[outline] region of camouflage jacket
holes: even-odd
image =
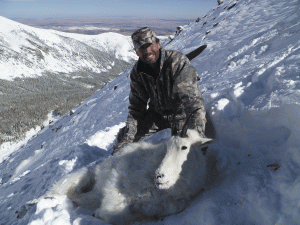
[[[169,115],[175,116],[175,122],[181,121],[185,121],[186,117],[197,108],[200,108],[192,118],[190,123],[189,128],[197,129],[200,133],[204,134],[205,124],[206,120],[205,115],[204,101],[197,81],[198,75],[195,69],[185,55],[177,51],[167,50],[161,48],[160,52],[160,64],[159,71],[154,71],[151,67],[139,60],[134,66],[130,75],[131,79],[129,101],[129,112],[127,121],[128,137],[129,140],[133,140],[134,135],[136,134],[138,121],[143,118],[147,109],[147,103],[150,109],[160,114],[165,118],[170,118]],[[174,122],[174,116],[172,121],[169,120],[170,123]],[[178,128],[181,130],[182,126]]]

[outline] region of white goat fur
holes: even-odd
[[[145,142],[134,143],[127,146],[95,167],[93,171],[84,168],[74,173],[68,175],[63,179],[54,185],[52,189],[48,191],[44,197],[48,197],[57,194],[65,194],[81,206],[95,210],[94,215],[99,218],[111,223],[122,224],[134,220],[163,217],[171,214],[178,213],[185,209],[193,196],[199,193],[205,181],[206,175],[206,161],[205,157],[202,153],[201,148],[208,145],[210,139],[200,137],[198,132],[193,130],[187,130],[188,137],[184,138],[177,136],[173,136],[169,139],[159,144],[153,144]]]

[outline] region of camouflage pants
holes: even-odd
[[[118,134],[114,145],[112,151],[112,155],[125,146],[129,143],[138,141],[144,138],[164,129],[171,128],[172,135],[176,135],[178,131],[182,128],[184,124],[184,120],[175,120],[171,115],[167,116],[163,116],[159,114],[154,111],[148,110],[145,116],[142,120],[138,122],[137,131],[136,135],[135,135],[133,140],[127,140],[124,138],[127,134],[128,130],[127,126],[121,128]],[[215,132],[214,127],[211,120],[207,113],[206,118],[207,122],[206,123],[205,136],[211,138],[215,138]]]
[[[168,117],[164,117],[154,111],[150,110],[148,110],[143,119],[139,121],[138,120],[137,131],[133,140],[128,140],[124,139],[128,130],[127,126],[121,128],[117,136],[115,146],[114,144],[112,153],[113,154],[126,145],[131,142],[136,142],[159,131],[164,129],[171,128],[172,128],[172,126],[169,120],[168,121]],[[174,125],[172,130],[176,129],[175,128]]]

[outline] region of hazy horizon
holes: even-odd
[[[89,18],[59,18],[37,19],[11,19],[24,24],[38,28],[49,29],[61,31],[65,32],[85,34],[94,35],[107,32],[114,32],[119,33],[125,35],[130,35],[138,28],[146,26],[151,27],[155,31],[157,35],[164,36],[173,34],[177,29],[177,27],[181,26],[186,25],[196,20],[197,19],[162,19],[152,18],[130,17],[93,17]]]
[[[0,14],[0,16],[4,17],[8,19],[15,20],[40,20],[59,19],[85,19],[104,18],[128,18],[141,19],[139,18],[148,19],[153,19],[169,21],[177,20],[186,21],[191,21],[195,20],[199,17],[201,17],[206,14],[204,12],[204,14],[194,17],[192,16],[188,18],[177,17],[173,17],[161,18],[154,16],[117,16],[119,15],[111,16],[100,16],[102,15],[96,16],[98,15],[92,16],[59,16],[39,17],[11,17]]]

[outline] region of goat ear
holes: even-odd
[[[211,144],[216,143],[216,140],[208,138],[202,138],[201,142],[202,142],[200,146],[202,148],[209,146]]]
[[[205,155],[207,151],[209,145],[214,143],[217,141],[212,139],[207,138],[203,138],[204,140],[204,142],[198,147],[201,148],[202,154]]]

